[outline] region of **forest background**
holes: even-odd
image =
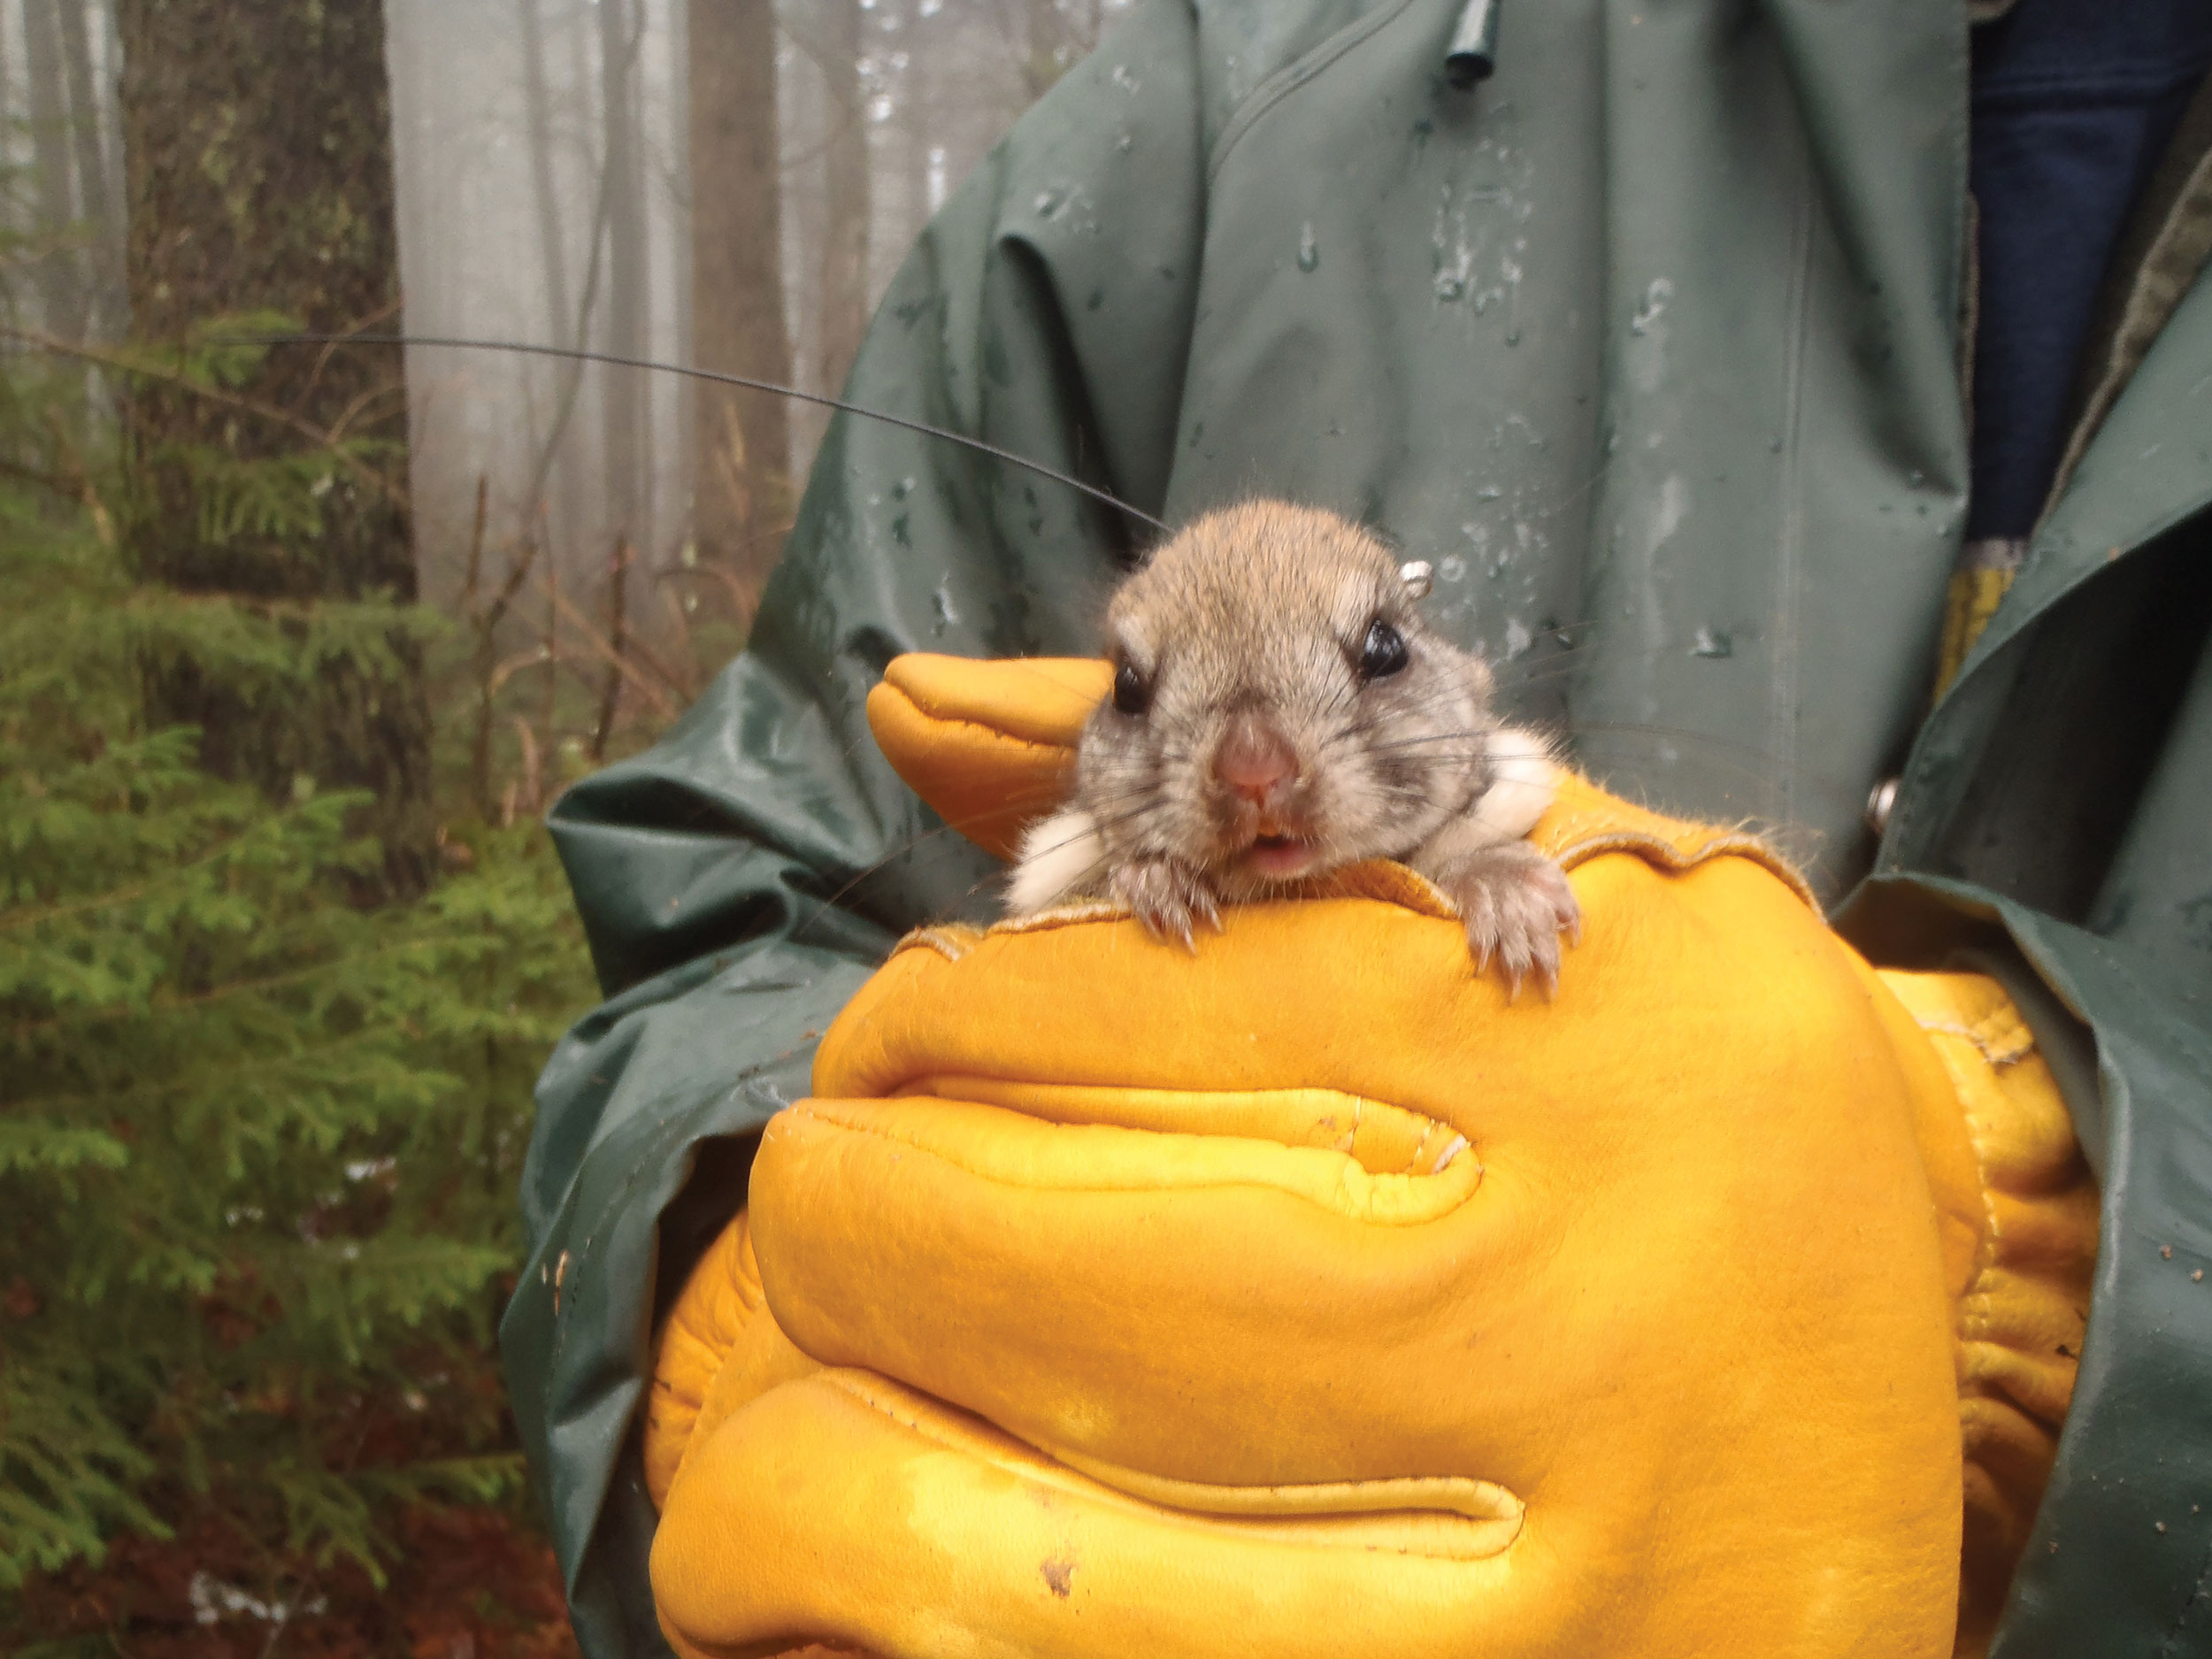
[[[692,364],[834,393],[890,274],[927,217],[1025,105],[1092,46],[1127,0],[0,0],[0,1651],[27,1655],[551,1655],[574,1650],[497,1378],[492,1333],[519,1263],[515,1194],[537,1067],[595,992],[540,814],[563,784],[652,740],[741,645],[824,423],[813,407],[665,375],[453,348],[242,346],[239,335],[296,329],[490,337]]]

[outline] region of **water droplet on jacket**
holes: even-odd
[[[950,626],[956,625],[961,619],[949,589],[949,574],[933,595],[933,603],[936,618],[933,629],[933,634],[941,637]]]
[[[1049,218],[1056,212],[1064,199],[1064,192],[1056,188],[1038,194],[1034,201],[1034,210],[1040,218]]]
[[[1517,346],[1522,337],[1520,329],[1517,326],[1508,330],[1503,342],[1509,348]]]
[[[1450,271],[1438,273],[1434,283],[1434,290],[1439,299],[1445,302],[1455,302],[1463,298],[1466,291],[1466,282],[1456,273]]]
[[[1664,311],[1675,291],[1672,284],[1667,278],[1655,278],[1647,287],[1642,301],[1631,320],[1632,334],[1639,335],[1646,334],[1650,326]]]
[[[1533,642],[1533,634],[1520,618],[1509,618],[1505,637],[1505,653],[1509,660],[1515,658],[1528,650]]]
[[[1908,472],[1907,480],[1909,486],[1916,488],[1919,488],[1925,482],[1925,476],[1924,472],[1916,469]]]
[[[1317,268],[1318,261],[1317,241],[1312,222],[1307,221],[1302,225],[1297,258],[1298,267],[1304,272],[1310,273]]]
[[[1501,488],[1494,484],[1486,484],[1477,490],[1476,495],[1479,501],[1494,501],[1501,498],[1503,493]]]
[[[1126,154],[1133,149],[1133,134],[1126,129],[1122,129],[1117,134],[1115,143],[1117,151]]]
[[[1445,556],[1439,563],[1436,572],[1442,581],[1456,583],[1463,580],[1467,571],[1466,561],[1456,554]]]
[[[1709,625],[1700,626],[1694,636],[1691,655],[1713,660],[1732,657],[1732,640],[1727,633],[1717,631]]]

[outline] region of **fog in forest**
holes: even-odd
[[[796,0],[772,9],[717,0],[388,0],[403,273],[411,332],[543,341],[746,373],[834,394],[867,318],[927,216],[1044,86],[1090,45],[1116,7],[1087,0]],[[741,394],[700,393],[682,380],[426,349],[409,354],[418,539],[432,588],[457,577],[436,556],[467,535],[478,473],[491,478],[494,534],[518,533],[540,504],[565,575],[583,580],[624,536],[658,570],[702,533],[772,537],[823,427],[822,411]],[[733,292],[713,234],[761,245],[767,209],[775,211],[780,294],[765,293],[760,270]],[[724,401],[738,407],[738,437],[781,428],[783,453],[757,457],[710,426]],[[773,174],[752,164],[773,133]],[[744,61],[772,51],[772,78]]]
[[[926,219],[1033,98],[1096,42],[1126,0],[385,0],[398,256],[408,332],[567,346],[743,373],[833,395],[869,315]],[[503,354],[414,347],[405,356],[414,540],[424,598],[449,605],[464,583],[480,480],[491,553],[528,541],[590,615],[614,556],[633,559],[632,626],[671,626],[669,607],[699,603],[699,585],[664,579],[709,565],[726,599],[743,609],[778,545],[826,416],[817,407],[647,373]],[[50,248],[12,297],[19,318],[65,339],[121,340],[131,327],[122,271],[126,215],[116,0],[5,0],[0,6],[0,81],[18,224],[46,232]],[[396,317],[354,319],[369,333],[391,328]]]

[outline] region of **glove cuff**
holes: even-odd
[[[1880,972],[1878,975],[1929,1041],[1949,1076],[1973,1160],[1979,1205],[1973,1252],[1956,1304],[1964,1510],[1957,1655],[1985,1653],[2052,1469],[2075,1381],[2090,1302],[2098,1237],[2100,1194],[2074,1133],[2063,1097],[2023,1017],[1998,981],[1978,973]]]

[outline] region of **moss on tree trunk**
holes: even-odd
[[[280,347],[253,365],[227,402],[150,380],[131,388],[124,413],[139,499],[129,538],[142,575],[186,591],[234,595],[296,617],[294,640],[320,656],[307,695],[296,681],[180,656],[149,661],[150,718],[200,726],[206,768],[288,797],[305,780],[373,794],[365,825],[385,846],[382,894],[403,896],[425,886],[436,861],[427,710],[419,645],[397,626],[334,626],[360,602],[413,603],[416,583],[402,482],[406,475],[404,379],[394,352]],[[119,11],[128,218],[127,272],[134,333],[148,345],[177,343],[212,318],[276,311],[311,329],[397,326],[399,297],[382,0],[123,0]],[[301,426],[341,435],[342,456]]]
[[[775,17],[772,7],[691,0],[687,15],[694,355],[699,365],[784,384],[792,380],[793,357],[785,314]],[[782,397],[703,382],[696,386],[694,521],[701,555],[729,570],[754,602],[777,558],[790,504],[788,420]]]

